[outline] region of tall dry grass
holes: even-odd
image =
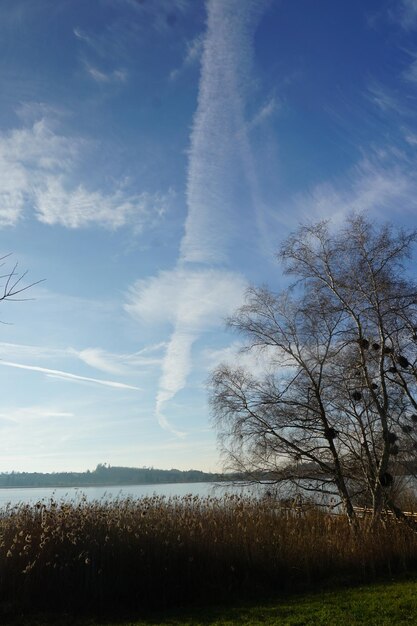
[[[50,501],[4,509],[0,514],[0,605],[4,609],[93,610],[154,608],[194,601],[219,601],[237,594],[273,593],[323,584],[332,579],[366,581],[382,576],[413,569],[417,566],[417,535],[402,523],[388,519],[369,532],[354,535],[344,517],[329,514],[317,508],[284,507],[272,499],[257,500],[238,496],[167,498],[156,497],[89,502],[84,499],[74,504]]]

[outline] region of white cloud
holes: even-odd
[[[46,120],[57,120],[63,118],[67,118],[69,114],[65,108],[51,105],[41,101],[26,101],[20,103],[15,110],[16,115],[25,123],[27,129],[31,127],[31,126],[40,122],[46,125]]]
[[[197,109],[192,129],[187,178],[187,201],[188,211],[178,266],[174,270],[162,272],[155,277],[137,282],[131,290],[126,310],[143,322],[172,324],[173,330],[164,357],[156,400],[156,416],[161,426],[177,435],[182,434],[171,425],[164,413],[166,405],[186,384],[192,365],[192,349],[200,334],[223,323],[223,318],[241,303],[246,284],[241,276],[230,271],[209,269],[212,264],[217,266],[228,258],[227,250],[234,238],[238,237],[240,217],[236,200],[238,191],[242,194],[242,172],[250,168],[249,185],[253,183],[253,166],[247,141],[244,113],[245,96],[250,84],[250,72],[253,35],[258,19],[268,2],[251,0],[244,3],[239,0],[211,0],[208,4],[208,22],[207,33],[203,42],[197,41],[189,50],[189,63],[197,57],[200,47],[204,48]],[[271,114],[275,105],[271,104],[260,115],[259,121]],[[193,270],[193,263],[202,264]]]
[[[280,109],[281,105],[278,99],[274,96],[272,96],[263,104],[248,124],[248,130],[255,128],[262,125],[267,120],[274,116]]]
[[[59,370],[12,362],[2,360],[4,361],[0,361],[0,365],[42,373],[49,377],[57,378],[70,381],[79,382],[77,381],[92,383],[119,389],[129,389],[138,391],[142,390],[138,387],[114,381],[104,380],[82,376]]]
[[[29,126],[0,134],[0,226],[14,226],[33,206],[35,217],[41,222],[51,225],[59,224],[68,228],[83,228],[95,225],[110,229],[115,229],[130,225],[139,233],[147,225],[151,225],[165,213],[172,199],[173,190],[164,193],[131,193],[122,185],[107,193],[99,189],[90,190],[82,183],[74,183],[75,171],[83,163],[84,157],[83,153],[88,145],[86,141],[78,137],[62,135],[56,132],[53,124],[42,118]]]
[[[0,342],[0,359],[6,358],[6,360],[23,359],[29,358],[30,359],[36,358],[45,359],[53,359],[67,354],[66,350],[52,348],[44,346],[17,344],[4,342]]]
[[[187,195],[188,213],[185,226],[185,234],[181,244],[181,259],[189,262],[218,263],[227,259],[227,249],[239,232],[236,204],[236,189],[241,188],[244,163],[243,153],[248,147],[242,144],[242,130],[245,126],[244,111],[244,101],[250,82],[252,47],[252,37],[262,8],[267,7],[265,2],[243,2],[235,0],[226,3],[218,0],[212,0],[208,5],[208,22],[207,33],[204,43],[198,105],[193,124],[187,179]]]
[[[8,409],[7,412],[0,412],[0,418],[9,420],[16,423],[27,425],[28,422],[42,420],[53,418],[73,418],[75,413],[67,411],[62,411],[62,409],[46,406],[32,405],[34,406],[13,408]]]
[[[405,130],[404,133],[404,138],[407,143],[411,146],[416,146],[417,144],[417,134],[413,133],[413,132]]]
[[[30,199],[34,188],[39,184],[44,176],[57,169],[64,170],[68,168],[79,152],[82,142],[79,138],[65,138],[55,134],[44,120],[39,120],[28,128],[16,129],[0,135],[0,226],[8,226],[16,224],[22,216],[25,206]]]
[[[400,0],[400,1],[396,8],[395,15],[396,21],[398,21],[405,30],[410,30],[414,29],[417,25],[417,0]]]
[[[236,307],[241,301],[246,282],[241,275],[223,270],[207,269],[191,269],[179,267],[173,270],[161,272],[158,276],[137,281],[128,294],[128,303],[125,308],[132,315],[143,321],[150,323],[162,323],[181,324],[182,328],[195,332],[201,332],[207,329],[215,327],[222,322],[223,317]]]
[[[109,352],[99,347],[89,347],[79,350],[72,347],[64,348],[57,348],[33,345],[16,344],[0,342],[0,364],[2,359],[8,361],[35,360],[43,362],[47,361],[55,363],[67,360],[78,360],[97,370],[116,375],[132,375],[137,374],[139,370],[147,369],[162,365],[162,351],[167,345],[163,343],[147,346],[136,352],[119,354]]]
[[[270,373],[276,373],[280,368],[285,369],[284,362],[288,361],[288,357],[277,348],[271,347],[267,347],[261,350],[255,348],[251,350],[243,350],[244,342],[236,341],[231,344],[222,348],[208,348],[203,351],[202,357],[208,371],[211,371],[222,363],[232,367],[241,367],[245,369],[255,376],[261,376]]]
[[[74,27],[73,32],[76,38],[81,41],[86,43],[94,47],[94,41],[84,30],[79,27]]]
[[[127,78],[127,71],[123,69],[117,69],[110,72],[105,72],[90,64],[86,62],[85,67],[88,74],[97,82],[102,84],[117,83],[122,83],[126,82]]]
[[[140,232],[147,223],[157,214],[162,215],[167,209],[169,202],[170,194],[151,194],[147,192],[132,196],[127,196],[124,191],[118,190],[114,193],[106,195],[99,191],[89,191],[81,185],[74,189],[66,190],[60,178],[47,176],[43,186],[38,188],[35,193],[35,212],[39,221],[50,225],[59,224],[68,228],[84,228],[94,224],[113,230],[130,224],[135,227],[136,232]]]
[[[317,185],[308,191],[297,195],[288,204],[288,211],[278,218],[292,228],[301,221],[325,219],[330,218],[336,223],[343,220],[348,213],[354,210],[380,216],[384,219],[390,219],[393,213],[415,211],[417,207],[417,182],[415,178],[413,165],[393,160],[386,162],[382,159],[364,159],[341,179],[333,182],[327,182]]]
[[[130,292],[128,298],[127,311],[142,322],[149,323],[170,323],[175,327],[168,343],[162,365],[162,373],[159,383],[156,401],[156,413],[160,426],[179,435],[178,431],[170,425],[163,412],[166,403],[185,387],[192,365],[192,346],[201,333],[222,324],[225,316],[231,313],[242,301],[246,283],[240,275],[222,270],[177,268],[171,271],[161,272],[158,276],[137,282]]]
[[[411,63],[403,73],[402,75],[403,77],[406,81],[414,84],[417,83],[417,59],[416,55],[414,55],[414,59]]]
[[[82,57],[83,59],[85,52],[92,52],[94,57],[114,62],[115,50],[115,42],[114,42],[111,34],[112,24],[108,24],[106,29],[104,31],[100,32],[96,30],[87,32],[87,31],[78,26],[73,29],[74,35],[84,50]]]
[[[172,432],[177,435],[181,436],[185,434],[171,426],[164,414],[164,408],[167,402],[173,398],[179,391],[185,387],[192,366],[191,357],[191,351],[193,344],[198,335],[179,328],[172,335],[162,365],[162,374],[159,382],[159,386],[156,399],[156,414],[158,421],[163,428]]]
[[[164,342],[158,342],[158,343],[147,346],[146,346],[138,351],[132,355],[132,358],[143,358],[143,355],[147,355],[146,354],[158,352],[165,349],[166,347],[166,343]]]
[[[25,175],[18,167],[12,165],[6,164],[0,159],[0,227],[13,226],[18,222],[22,215],[25,203],[25,190],[27,183]]]
[[[404,104],[398,100],[396,96],[386,87],[378,83],[373,83],[368,88],[368,96],[370,101],[378,107],[383,113],[394,112],[403,115],[406,111]]]
[[[110,355],[104,350],[97,348],[87,348],[76,353],[76,356],[81,360],[91,367],[111,374],[120,375],[126,373],[126,369],[121,362],[122,358],[114,359],[115,355]]]
[[[171,71],[169,77],[171,81],[174,81],[189,68],[197,64],[201,57],[203,49],[204,43],[204,38],[202,34],[199,34],[187,43],[186,50],[183,61],[179,67]]]
[[[43,118],[34,122],[32,126],[13,130],[7,135],[2,137],[0,147],[2,156],[15,163],[45,171],[53,171],[57,169],[65,170],[71,167],[75,159],[79,156],[81,148],[86,143],[80,138],[60,135],[55,132],[53,124]]]
[[[121,375],[126,375],[136,373],[138,369],[151,368],[162,364],[162,357],[157,355],[155,357],[155,352],[161,351],[162,347],[166,346],[165,342],[154,346],[149,346],[135,353],[129,354],[114,354],[99,348],[87,348],[80,351],[70,350],[76,357],[91,367],[110,374]]]

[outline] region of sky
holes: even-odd
[[[257,366],[252,356],[238,354],[242,339],[225,328],[225,319],[242,304],[247,286],[265,284],[278,291],[285,283],[275,255],[281,241],[301,223],[330,218],[337,227],[352,210],[362,211],[374,221],[414,227],[417,213],[417,0],[88,0],[0,0],[0,254],[4,256],[2,273],[28,271],[23,284],[44,280],[26,292],[27,301],[0,301],[0,471],[83,471],[99,464],[218,471],[221,467],[207,399],[207,381],[213,368],[223,361]]]

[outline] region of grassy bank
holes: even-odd
[[[10,621],[3,626],[199,626],[265,625],[270,626],[338,626],[343,623],[352,626],[360,625],[375,626],[403,626],[417,622],[417,582],[403,581],[335,591],[292,596],[273,601],[241,604],[230,606],[209,606],[161,612],[156,612],[152,617],[135,619],[134,617],[126,618],[77,618],[66,616],[37,615]]]
[[[87,612],[105,615],[117,610],[147,611],[199,602],[206,604],[312,589],[331,583],[363,583],[417,569],[417,534],[399,522],[388,520],[368,533],[365,528],[358,538],[352,534],[345,518],[327,514],[316,508],[305,510],[280,506],[270,500],[259,501],[233,496],[221,498],[150,498],[90,503],[82,501],[74,505],[52,501],[3,510],[0,520],[0,605],[3,615],[41,610]]]

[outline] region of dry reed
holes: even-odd
[[[12,610],[108,610],[123,607],[137,610],[185,604],[191,601],[218,601],[240,594],[274,593],[326,584],[331,579],[365,581],[415,568],[417,561],[417,536],[405,524],[389,519],[369,531],[354,535],[344,517],[329,514],[318,508],[285,507],[273,499],[258,500],[234,496],[167,498],[156,496],[136,500],[128,499],[88,502],[84,499],[72,504],[52,500],[3,509],[0,513],[0,606]]]

